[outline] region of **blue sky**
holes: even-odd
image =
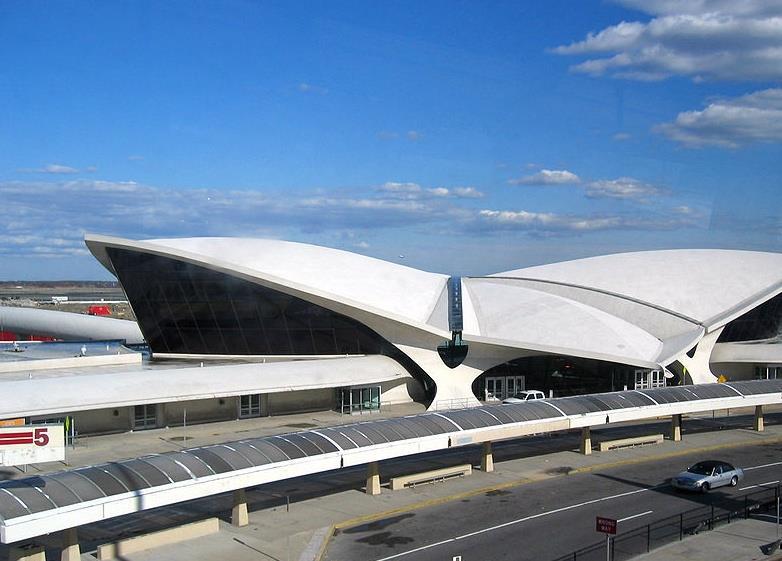
[[[781,251],[782,1],[636,0],[563,2],[0,2],[0,174],[0,279],[109,279],[83,246],[85,231],[134,238],[209,236],[276,237],[336,247],[447,274],[479,274],[605,253],[685,246]]]

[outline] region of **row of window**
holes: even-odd
[[[782,379],[782,365],[769,365],[765,366],[755,366],[755,379]]]
[[[159,426],[159,408],[158,404],[147,404],[143,405],[136,405],[133,409],[132,428],[135,430],[140,430],[152,428]],[[261,416],[261,394],[253,394],[251,395],[243,395],[239,397],[238,412],[238,418],[251,418]]]
[[[305,300],[202,267],[168,258],[109,247],[108,254],[137,317],[141,330],[154,353],[250,355],[312,355],[387,354],[392,356],[396,349],[363,324]]]

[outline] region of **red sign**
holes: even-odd
[[[29,445],[34,444],[37,446],[46,446],[49,441],[48,428],[33,428],[7,432],[0,432],[0,446],[17,445]]]
[[[617,520],[598,516],[596,518],[596,531],[608,534],[617,534]]]
[[[0,466],[13,466],[55,461],[63,461],[65,457],[65,437],[63,424],[48,424],[42,425],[0,426]]]

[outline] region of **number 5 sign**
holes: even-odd
[[[65,457],[65,441],[63,424],[51,424],[47,425],[0,427],[0,465],[6,466],[21,465],[54,461],[63,461]]]

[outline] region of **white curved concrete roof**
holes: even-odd
[[[594,307],[569,299],[524,287],[508,279],[472,278],[463,280],[468,290],[480,330],[476,333],[464,332],[464,340],[488,340],[523,346],[565,354],[572,354],[614,361],[620,358],[625,362],[652,365],[657,364],[663,345],[660,340],[648,332],[628,321]]]
[[[405,266],[341,250],[300,243],[276,240],[237,238],[202,238],[156,239],[139,242],[102,236],[86,236],[86,243],[100,261],[111,270],[111,265],[105,252],[106,245],[172,256],[184,257],[193,262],[241,271],[256,278],[294,287],[340,302],[361,304],[362,308],[377,311],[384,315],[425,323],[431,314],[448,278],[446,275],[431,273]]]
[[[662,250],[608,255],[515,270],[496,274],[491,276],[538,280],[581,287],[621,296],[659,308],[700,324],[710,331],[724,324],[782,291],[782,254],[750,251],[726,250]]]
[[[514,270],[485,277],[463,277],[464,339],[524,349],[582,356],[648,367],[668,363],[695,345],[706,332],[713,331],[782,291],[782,254],[728,250],[663,250],[611,255]],[[93,254],[108,268],[112,267],[104,248],[110,246],[170,256],[241,275],[335,303],[340,312],[350,314],[346,307],[447,337],[446,275],[431,273],[340,250],[277,240],[221,238],[195,238],[136,241],[100,236],[87,236],[86,241]],[[382,322],[372,327],[393,342],[395,338],[384,333]],[[399,323],[389,329],[392,336],[399,328]]]

